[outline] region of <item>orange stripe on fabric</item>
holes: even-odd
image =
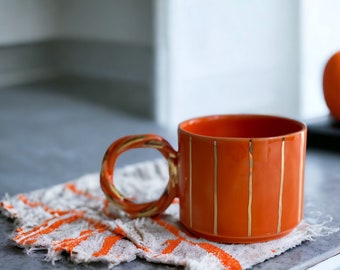
[[[16,241],[19,240],[21,238],[31,235],[37,231],[45,227],[47,227],[50,221],[55,219],[56,218],[52,218],[50,219],[49,219],[44,222],[40,225],[35,227],[31,230],[27,231],[24,232],[23,229],[20,230],[18,235],[12,239]]]
[[[85,219],[88,223],[88,224],[93,226],[95,230],[99,232],[100,233],[101,233],[110,229],[111,228],[107,225],[103,223],[99,220],[94,219],[92,218],[84,217],[84,221]]]
[[[162,252],[162,254],[168,254],[172,252],[182,241],[186,242],[194,246],[198,246],[205,250],[210,254],[214,255],[224,266],[231,270],[241,270],[242,268],[239,262],[229,254],[223,250],[216,246],[212,244],[203,242],[197,242],[191,241],[181,235],[179,229],[173,225],[166,222],[158,218],[152,219],[158,224],[179,238],[175,239],[169,240],[164,243],[169,244]]]
[[[104,240],[102,246],[100,250],[92,254],[92,256],[97,257],[104,256],[108,254],[112,247],[118,241],[122,239],[122,236],[118,235],[109,235],[111,236],[107,236]]]
[[[19,201],[20,200],[26,205],[33,208],[41,206],[39,207],[41,207],[47,212],[53,215],[57,215],[61,216],[67,214],[71,212],[70,210],[67,211],[63,210],[65,211],[55,209],[51,209],[47,206],[40,202],[33,202],[28,199],[25,195],[21,194],[19,195],[18,196]]]
[[[157,222],[158,224],[162,226],[173,234],[177,236],[178,237],[182,237],[183,239],[187,239],[180,234],[183,233],[187,236],[193,238],[198,238],[198,237],[194,235],[189,231],[184,228],[181,230],[180,230],[175,226],[168,223],[158,217],[154,217],[153,220]]]
[[[84,196],[90,199],[94,199],[96,200],[103,201],[104,203],[104,207],[103,211],[106,216],[113,218],[118,218],[109,213],[108,210],[109,202],[103,198],[94,196],[90,193],[86,191],[77,188],[75,184],[73,183],[67,183],[63,186],[67,189],[73,192],[74,194]],[[63,211],[55,209],[51,209],[47,206],[40,202],[31,202],[25,195],[21,194],[18,197],[22,202],[28,206],[33,207],[43,207],[44,210],[49,213],[53,215],[57,215],[61,216],[70,213],[70,211]]]
[[[74,194],[84,196],[91,199],[103,200],[103,198],[102,197],[98,197],[94,196],[90,193],[87,191],[82,190],[77,188],[75,184],[73,183],[67,183],[63,186],[67,189],[73,192]]]
[[[111,228],[109,225],[103,223],[99,220],[94,219],[92,218],[84,217],[84,221],[85,220],[96,229],[99,233],[103,233],[105,231],[109,231],[118,235],[121,235],[122,237],[126,237],[126,233],[125,232],[120,226],[116,225],[116,227],[112,229]]]
[[[114,228],[114,233],[115,233],[124,237],[126,237],[126,233],[121,227],[117,225],[115,229]]]
[[[1,201],[0,206],[8,210],[13,209],[15,208],[11,205],[4,202],[2,202]]]
[[[26,205],[34,208],[35,207],[42,206],[42,203],[40,202],[33,202],[29,201],[27,197],[25,195],[21,194],[19,196],[18,194],[18,199],[20,200]]]
[[[242,268],[239,262],[229,254],[223,250],[216,246],[212,244],[208,243],[197,243],[197,245],[207,251],[208,253],[213,255],[219,259],[222,264],[226,267],[231,270],[237,270],[242,269]]]
[[[36,242],[39,235],[48,234],[59,228],[62,225],[74,222],[80,219],[84,214],[84,212],[79,212],[74,215],[68,218],[66,218],[58,220],[52,224],[47,226],[46,222],[41,225],[36,227],[32,230],[33,234],[27,235],[29,236],[22,238],[19,242],[20,245],[29,244]],[[21,239],[20,234],[18,234],[18,236],[14,238],[16,239]],[[29,233],[30,232],[26,232],[25,234]]]
[[[84,196],[89,198],[93,198],[93,196],[89,193],[82,190],[76,188],[75,184],[71,183],[67,183],[63,186],[73,192],[75,194]]]
[[[32,230],[26,231],[24,233],[23,228],[20,228],[19,234],[13,238],[14,241],[15,239],[15,241],[19,239],[35,232],[36,231],[37,231],[43,227],[47,226],[48,222],[49,221],[46,221],[39,226],[34,227]]]
[[[150,251],[151,250],[147,247],[146,246],[135,243],[133,244],[139,249],[143,250],[145,252],[149,253]]]
[[[162,252],[162,254],[168,254],[172,253],[175,248],[183,241],[185,241],[185,240],[181,238],[176,238],[178,239],[172,239],[168,240],[163,244],[168,244],[168,245]]]
[[[16,241],[19,239],[30,235],[31,235],[36,232],[40,230],[45,227],[47,227],[49,223],[53,220],[57,220],[55,219],[57,218],[53,217],[52,218],[45,220],[41,225],[34,227],[32,230],[26,231],[24,233],[23,228],[19,228],[21,229],[17,231],[20,232],[17,236],[12,239]],[[72,213],[78,214],[79,212],[80,214],[83,212],[68,211],[67,213],[71,214]]]
[[[183,236],[181,235],[180,231],[177,227],[173,225],[168,223],[161,219],[156,217],[157,218],[153,218],[154,221],[161,226],[167,230],[174,235],[178,237],[177,239],[171,239],[167,240],[164,244],[168,244],[168,245],[162,252],[162,254],[168,254],[172,252],[182,241],[191,243],[190,241]],[[184,232],[187,236],[191,237],[191,235],[187,234]]]
[[[80,231],[80,236],[75,238],[70,238],[62,240],[63,241],[53,243],[54,248],[55,246],[55,251],[65,250],[71,254],[72,254],[74,248],[80,244],[82,242],[86,240],[92,235],[94,234],[94,231],[92,230],[85,230],[81,232]]]
[[[184,238],[180,233],[179,229],[173,225],[168,223],[163,220],[159,218],[154,218],[153,220],[161,226],[163,227],[170,232],[176,236],[182,238]]]

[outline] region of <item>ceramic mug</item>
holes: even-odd
[[[305,124],[296,120],[271,115],[214,115],[195,118],[180,123],[178,127],[178,152],[163,138],[152,134],[126,136],[112,143],[107,150],[103,159],[100,177],[101,186],[109,201],[133,217],[151,216],[161,214],[177,196],[179,198],[181,223],[192,233],[209,240],[227,243],[251,243],[276,239],[289,233],[299,224],[303,217],[304,189],[304,174],[307,128]],[[169,181],[159,200],[138,204],[124,197],[115,187],[113,179],[114,166],[119,155],[132,148],[154,148],[160,151],[169,164]]]

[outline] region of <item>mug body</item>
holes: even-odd
[[[178,168],[179,178],[178,195],[180,199],[180,218],[185,227],[190,231],[209,240],[230,243],[248,243],[265,241],[281,237],[289,233],[299,224],[303,217],[304,187],[304,172],[306,149],[306,137],[307,129],[305,125],[298,121],[281,117],[261,115],[216,115],[192,119],[181,123],[178,128],[179,145],[178,152]]]

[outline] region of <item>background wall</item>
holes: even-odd
[[[59,30],[57,21],[60,9],[58,1],[50,0],[29,0],[25,1],[15,0],[0,0],[0,87],[5,87],[17,84],[36,81],[43,79],[52,78],[56,76],[57,72],[50,55],[51,55],[51,44],[47,40],[55,39],[58,35]]]
[[[59,32],[58,20],[60,13],[60,2],[53,0],[28,0],[24,1],[18,0],[0,0],[0,46],[22,43],[29,43],[42,40],[53,39],[57,37]]]
[[[60,1],[61,13],[58,21],[59,25],[59,37],[70,39],[92,39],[104,41],[116,41],[130,44],[153,45],[153,16],[152,1],[118,0],[101,0],[97,1],[89,0],[64,0]]]
[[[60,52],[62,61],[61,66],[65,72],[74,74],[78,76],[94,77],[104,79],[108,79],[113,78],[148,83],[152,87],[153,57],[153,16],[152,1],[120,0],[102,0],[98,1],[88,0],[63,0],[60,4],[60,15],[58,19],[59,28],[59,38],[63,40],[65,44],[61,47]]]
[[[154,118],[153,59],[153,0],[138,1],[134,0],[25,0],[0,0],[0,87],[7,87],[12,85],[52,80],[65,84],[71,84],[72,94],[77,94],[78,97],[104,101],[111,108],[123,110],[143,117]]]
[[[339,33],[340,17],[340,1],[334,0],[300,0],[300,7],[301,24],[300,33],[301,37],[300,58],[300,70],[299,74],[301,83],[300,87],[301,99],[301,115],[306,118],[311,118],[326,114],[328,113],[328,109],[324,100],[322,85],[323,70],[329,58],[336,52],[340,50],[340,37]]]
[[[221,113],[268,113],[303,119],[304,120],[328,114],[328,110],[325,104],[322,91],[322,75],[325,63],[334,52],[340,49],[340,38],[338,34],[340,2],[336,0],[289,0],[283,1],[261,0],[250,1],[214,0],[208,2],[203,0],[174,0],[165,2],[156,2],[156,25],[157,76],[156,87],[158,91],[156,116],[159,123],[176,127],[177,123],[187,118],[199,115]]]
[[[115,41],[132,44],[153,45],[153,22],[152,1],[118,0],[96,0],[98,1],[89,0],[0,0],[0,45],[7,45],[60,38],[75,39],[86,39],[106,41]]]
[[[117,105],[125,104],[123,110],[138,107],[137,114],[144,114],[154,118],[163,126],[175,127],[182,120],[196,115],[219,113],[270,113],[306,119],[329,113],[323,98],[321,81],[324,65],[331,55],[340,48],[340,37],[338,33],[340,3],[336,0],[256,0],[252,1],[214,0],[208,2],[204,0],[173,0],[169,1],[153,0],[142,1],[136,0],[0,0],[0,86],[46,79],[66,74],[87,79],[114,81],[112,99],[131,97]]]
[[[281,1],[262,0],[254,1],[219,1],[189,0],[185,1],[173,0],[157,7],[162,10],[167,10],[168,15],[167,22],[162,24],[164,29],[158,29],[158,34],[167,40],[165,50],[167,55],[159,65],[167,65],[165,85],[160,84],[162,104],[169,103],[158,108],[159,121],[173,125],[187,118],[203,114],[226,113],[270,113],[295,116],[299,113],[299,6],[297,0]],[[162,43],[160,39],[157,49],[161,50]],[[168,32],[166,37],[159,32]]]

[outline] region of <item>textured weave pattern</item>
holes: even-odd
[[[1,209],[3,214],[17,220],[18,227],[14,233],[13,238],[17,245],[29,251],[47,249],[47,259],[53,262],[61,258],[62,251],[69,253],[72,261],[76,263],[82,263],[99,261],[107,262],[110,267],[123,262],[132,261],[138,256],[152,262],[180,265],[184,266],[188,269],[245,269],[264,261],[317,236],[329,233],[324,227],[303,222],[290,234],[280,239],[263,243],[243,245],[229,245],[210,242],[192,235],[181,226],[178,220],[179,212],[177,198],[161,217],[151,218],[129,219],[109,204],[99,187],[99,174],[89,174],[70,182],[45,189],[5,198],[1,201]],[[115,181],[120,190],[129,198],[135,198],[141,201],[156,199],[163,190],[168,178],[168,168],[162,159],[153,161],[140,163],[117,170],[115,174]]]

